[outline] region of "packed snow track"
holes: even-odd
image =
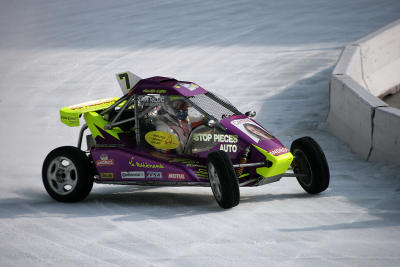
[[[399,18],[400,2],[395,0],[316,1],[114,1],[20,1],[1,1],[0,16],[0,112],[2,119],[0,166],[0,266],[7,266],[339,266],[400,266],[400,166],[366,162],[350,152],[349,148],[327,132],[325,123],[329,100],[328,82],[334,65],[344,46]],[[59,121],[59,108],[84,101],[121,95],[113,74],[128,70],[144,77],[159,75],[193,81],[228,98],[242,111],[256,110],[256,119],[287,145],[296,138],[307,135],[316,139],[325,151],[331,171],[331,184],[327,191],[315,196],[307,195],[294,178],[286,178],[277,183],[255,188],[242,188],[239,207],[224,211],[216,204],[210,188],[178,188],[95,185],[92,192],[85,201],[73,204],[58,203],[49,197],[41,183],[41,167],[46,154],[55,147],[76,144],[79,131],[62,125]]]

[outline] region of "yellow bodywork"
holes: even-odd
[[[151,145],[157,149],[168,150],[172,149],[176,149],[179,145],[180,143],[178,139],[178,138],[170,133],[161,131],[149,131],[145,136],[145,140]]]
[[[120,98],[117,97],[113,98],[109,98],[92,101],[79,104],[61,108],[60,111],[60,116],[61,122],[71,127],[75,127],[80,125],[79,119],[81,115],[86,113],[95,111],[105,109],[109,107],[117,101]]]
[[[253,145],[258,151],[264,155],[267,159],[268,160],[272,162],[272,166],[270,167],[261,167],[256,169],[257,174],[258,174],[264,177],[270,177],[279,175],[285,173],[291,164],[293,160],[293,156],[290,152],[277,156],[275,156],[271,154],[267,151],[255,145]]]
[[[123,132],[119,127],[113,127],[113,129],[109,130],[105,130],[105,125],[109,124],[107,123],[109,122],[105,121],[101,115],[95,112],[88,112],[84,114],[84,116],[85,120],[92,134],[93,138],[95,138],[99,135],[101,138],[105,138],[104,137],[99,130],[100,129],[104,130],[106,132],[120,141],[119,134]]]

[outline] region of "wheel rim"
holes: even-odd
[[[217,200],[219,201],[222,199],[221,186],[219,177],[214,165],[210,162],[208,166],[208,170],[211,187],[214,195]]]
[[[60,195],[66,195],[74,191],[75,187],[76,187],[78,178],[77,171],[75,164],[69,159],[65,157],[59,156],[61,157],[57,157],[51,161],[48,167],[47,174],[47,180],[52,190],[56,193]]]
[[[294,153],[296,166],[294,169],[294,173],[305,174],[307,175],[303,176],[297,177],[301,183],[308,187],[312,185],[313,177],[311,166],[308,159],[303,151],[299,150],[295,150]]]

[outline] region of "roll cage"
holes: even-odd
[[[210,92],[206,93],[184,98],[187,102],[207,119],[209,127],[217,127],[224,131],[227,129],[220,123],[220,120],[226,117],[234,115],[241,115],[242,113],[231,104],[228,100],[224,100]],[[122,97],[109,107],[104,110],[100,113],[109,123],[105,126],[105,130],[109,130],[120,125],[133,121],[137,122],[154,107],[151,106],[146,108],[139,112],[139,95],[129,92]],[[132,104],[134,108],[134,116],[126,119],[121,119],[121,116]],[[136,144],[140,146],[141,138],[141,134],[140,123],[135,123]],[[117,112],[113,117],[112,114],[115,110]]]

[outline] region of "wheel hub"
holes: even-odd
[[[48,166],[47,173],[47,177],[48,183],[53,192],[59,195],[66,195],[72,192],[75,188],[77,184],[77,169],[75,165],[72,160],[64,156],[60,156],[53,159]]]
[[[58,171],[57,169],[56,175],[56,179],[58,183],[62,183],[65,182],[66,175],[64,171],[64,170],[59,169]]]
[[[310,186],[312,182],[312,174],[310,170],[311,168],[310,164],[306,156],[302,151],[298,150],[297,150],[295,151],[294,152],[295,156],[294,173],[299,173],[304,174],[306,175],[302,177],[298,177],[305,185]]]

